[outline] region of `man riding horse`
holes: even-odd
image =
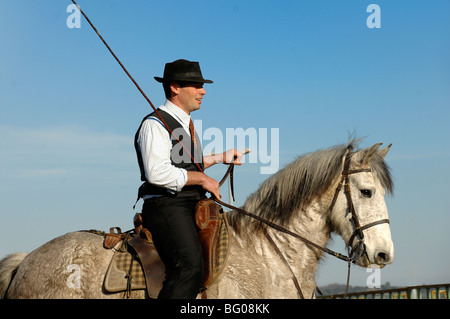
[[[233,149],[221,154],[203,157],[200,139],[195,132],[190,114],[199,109],[205,94],[204,83],[214,83],[203,78],[199,63],[180,59],[165,65],[163,78],[155,77],[155,80],[163,84],[166,101],[159,109],[144,118],[135,136],[135,146],[143,184],[139,190],[139,198],[143,198],[144,202],[142,210],[143,227],[149,229],[152,234],[154,244],[165,266],[166,275],[163,287],[158,298],[195,298],[198,294],[204,273],[202,253],[197,234],[194,218],[194,211],[197,204],[209,191],[215,198],[220,198],[219,182],[203,173],[204,169],[218,163],[233,163],[239,165],[242,154]]]

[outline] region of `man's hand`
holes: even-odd
[[[243,155],[242,153],[233,148],[223,153],[222,158],[222,163],[227,164],[229,164],[233,163],[235,165],[242,165],[241,160],[241,159]]]
[[[241,160],[242,156],[249,151],[245,149],[244,153],[240,152],[233,148],[223,153],[219,154],[215,154],[207,156],[204,156],[204,160],[205,168],[207,168],[213,165],[220,163],[229,164],[233,163],[236,165],[242,165]]]
[[[209,192],[218,199],[221,199],[219,182],[203,173],[199,172],[188,171],[187,173],[188,179],[186,186],[194,185],[198,185],[202,186],[202,188]]]
[[[219,182],[203,173],[199,172],[187,171],[188,180],[185,186],[194,185],[200,185],[204,189],[209,192],[218,199],[221,199]],[[250,151],[246,148],[242,153],[233,148],[223,153],[219,154],[214,154],[209,156],[205,156],[204,159],[205,169],[215,164],[220,163],[229,164],[233,163],[235,165],[242,165],[241,160],[243,155]]]

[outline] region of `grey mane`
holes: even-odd
[[[341,175],[344,157],[349,151],[353,152],[357,146],[358,140],[354,139],[346,145],[341,145],[321,150],[301,156],[263,182],[259,189],[249,196],[244,205],[244,209],[285,227],[299,210],[305,209],[312,201],[323,194],[329,188],[331,183]],[[242,226],[247,231],[263,229],[265,225],[239,213],[235,212],[229,215],[230,225],[239,233]],[[381,156],[375,155],[370,164],[373,170],[388,191],[392,192],[392,181],[389,169]]]

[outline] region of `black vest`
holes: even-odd
[[[165,111],[158,109],[158,112],[170,129],[178,139],[178,140],[169,133],[172,141],[171,160],[173,166],[185,169],[188,171],[200,171],[196,164],[192,160],[190,155],[184,150],[183,145],[191,153],[200,168],[204,170],[202,151],[199,140],[197,139],[198,146],[196,151],[189,135],[181,124]],[[204,197],[206,191],[200,186],[196,185],[190,186],[185,186],[178,194],[173,194],[164,188],[150,183],[146,178],[145,173],[142,156],[138,143],[138,138],[142,125],[146,119],[153,116],[159,121],[161,121],[155,111],[145,117],[142,121],[136,133],[134,142],[138,163],[140,168],[141,180],[144,182],[139,189],[138,198],[141,198],[146,195],[159,195],[191,197]]]

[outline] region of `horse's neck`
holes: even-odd
[[[329,219],[326,215],[326,209],[327,211],[326,203],[324,206],[319,198],[310,205],[307,209],[303,211],[298,213],[298,218],[294,218],[291,223],[290,227],[292,231],[321,246],[325,246],[329,240],[331,231],[330,226]],[[297,239],[296,240],[300,244],[304,245],[304,243]]]
[[[320,258],[323,256],[322,252],[317,250],[311,250],[311,247],[306,244],[300,239],[295,238],[287,234],[281,233],[276,231],[272,231],[275,242],[284,254],[294,272],[300,275],[306,273],[314,276],[315,271]],[[327,218],[323,216],[323,206],[318,202],[311,204],[308,209],[298,213],[299,218],[294,218],[287,228],[293,232],[322,247],[325,247],[329,241],[331,232]]]
[[[295,298],[296,291],[292,283],[292,275],[281,258],[262,232],[256,233],[241,232],[240,236],[235,234],[236,251],[235,250],[238,263],[242,263],[246,260],[253,269],[256,265],[260,268],[261,276],[266,272],[265,276],[270,276],[284,280]],[[300,284],[303,293],[309,297],[315,289],[315,274],[319,260],[322,255],[322,251],[312,250],[303,241],[269,227],[267,229],[269,234],[286,260]],[[298,213],[298,218],[294,218],[292,222],[286,227],[290,230],[321,246],[325,247],[330,237],[330,232],[327,220],[323,215],[323,208],[319,201],[312,204],[307,210]],[[283,285],[278,283],[278,279],[274,281],[274,286],[280,286],[271,288],[276,290]]]

